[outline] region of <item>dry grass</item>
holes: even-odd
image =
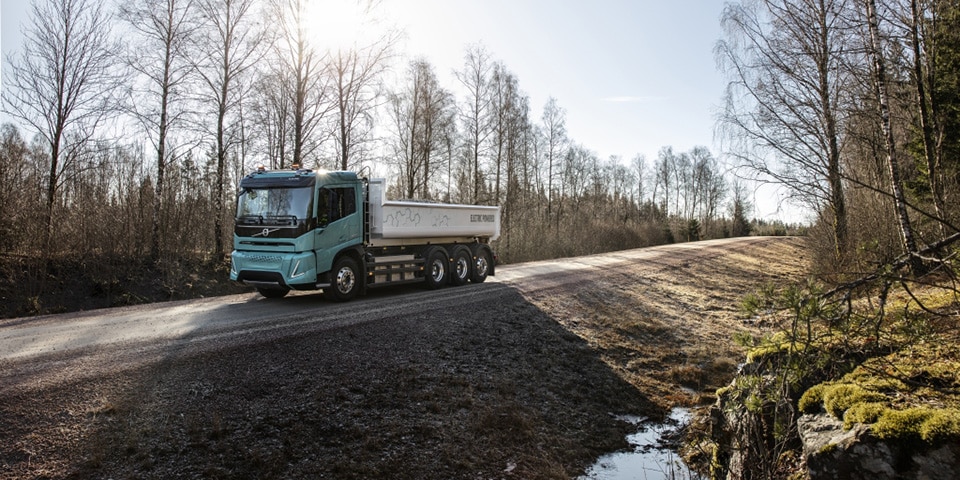
[[[584,339],[619,376],[656,401],[665,412],[671,406],[713,403],[715,390],[731,380],[745,352],[731,340],[737,331],[757,332],[757,327],[745,321],[739,309],[740,299],[766,284],[796,280],[808,267],[802,239],[781,242],[774,248],[750,248],[716,257],[708,256],[670,260],[638,269],[618,271],[613,277],[584,284],[574,295],[535,295],[530,297],[531,302],[548,312],[568,329]]]

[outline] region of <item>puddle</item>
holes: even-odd
[[[677,454],[669,445],[670,442],[660,439],[666,434],[671,433],[690,422],[691,414],[688,409],[674,408],[664,423],[651,423],[642,418],[626,416],[620,418],[625,421],[636,424],[638,428],[637,432],[626,437],[633,450],[604,455],[578,480],[679,480],[700,478],[697,474],[690,471]]]

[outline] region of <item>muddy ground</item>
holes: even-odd
[[[739,299],[766,283],[788,281],[800,274],[806,263],[802,238],[755,238],[731,242],[672,246],[576,259],[501,267],[487,284],[459,287],[470,294],[403,288],[381,290],[341,310],[313,295],[266,301],[251,293],[231,300],[280,309],[303,304],[306,316],[318,319],[225,338],[99,346],[33,358],[0,360],[0,478],[571,478],[579,475],[601,455],[627,446],[624,437],[634,427],[616,418],[619,414],[662,418],[672,406],[711,403],[713,391],[730,380],[743,352],[730,340],[736,331],[757,328],[738,313]],[[0,321],[0,333],[27,325],[71,321],[69,315]],[[322,317],[335,314],[364,320],[327,323]]]

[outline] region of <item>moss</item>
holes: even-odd
[[[716,397],[722,399],[724,399],[726,395],[727,395],[733,390],[733,386],[729,385],[717,389],[715,393]]]
[[[921,438],[928,442],[936,442],[960,439],[960,410],[951,408],[947,409],[934,410],[931,415],[922,425],[920,431]]]
[[[826,387],[826,384],[819,384],[807,390],[801,397],[798,404],[798,408],[802,413],[811,414],[817,413],[821,410],[823,398],[823,393]]]
[[[950,288],[934,288],[925,292],[916,298],[912,297],[907,297],[897,304],[892,305],[891,311],[898,311],[912,309],[920,310],[921,308],[929,310],[939,310],[956,305],[959,300],[956,291]],[[922,302],[922,307],[917,301]]]
[[[829,443],[821,447],[818,453],[821,454],[828,454],[838,449],[839,445],[835,443]]]
[[[868,424],[873,424],[879,419],[888,408],[885,404],[879,403],[860,403],[850,407],[845,413],[843,417],[844,425],[844,429],[851,429],[855,423]]]
[[[915,407],[903,410],[886,409],[872,427],[874,434],[883,439],[919,439],[931,443],[960,439],[960,410],[951,408],[943,409],[937,409],[929,407]]]
[[[868,362],[868,368],[859,367],[852,372],[844,376],[842,380],[845,383],[856,384],[875,392],[900,392],[908,390],[908,386],[906,384],[894,377],[889,375],[878,375],[876,369],[873,364],[877,362]]]
[[[860,403],[871,403],[884,401],[887,397],[882,394],[868,390],[857,384],[840,383],[825,387],[822,395],[823,405],[826,411],[838,419],[843,419],[846,411],[851,407]]]
[[[932,415],[931,409],[924,407],[915,407],[903,410],[886,410],[872,426],[872,431],[878,438],[885,439],[914,439],[921,438],[921,430],[922,426]]]
[[[747,354],[747,363],[758,363],[777,355],[788,350],[791,342],[786,333],[787,332],[779,332],[760,341],[759,345],[749,350]]]

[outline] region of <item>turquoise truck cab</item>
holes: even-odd
[[[329,279],[317,273],[330,272],[335,253],[363,243],[362,198],[364,185],[354,172],[314,172],[309,170],[279,171],[260,170],[243,178],[240,183],[230,279],[255,286],[266,296],[284,296],[290,289],[313,290],[329,286]]]

